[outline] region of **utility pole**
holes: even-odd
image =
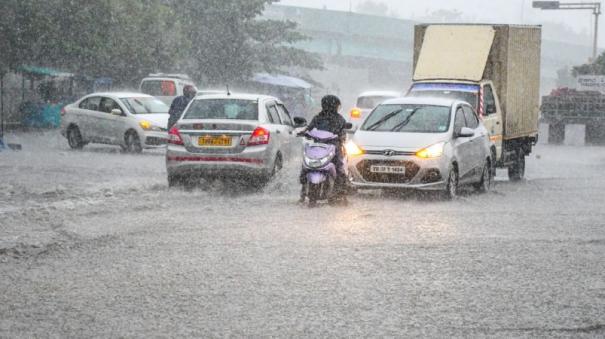
[[[594,38],[593,45],[592,62],[596,61],[598,50],[598,20],[601,13],[601,2],[568,2],[570,3],[555,1],[532,1],[533,8],[536,8],[544,10],[592,10],[594,17],[595,15]]]

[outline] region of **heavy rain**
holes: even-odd
[[[0,338],[54,337],[548,337],[593,338],[605,336],[605,72],[605,35],[599,33],[601,2],[428,0],[423,2],[384,0],[104,0],[85,2],[69,0],[0,0]]]

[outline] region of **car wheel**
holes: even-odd
[[[168,182],[168,187],[175,187],[179,186],[183,184],[183,179],[179,176],[175,175],[171,175],[169,174],[167,178]]]
[[[474,185],[475,189],[481,193],[485,193],[489,191],[491,187],[492,181],[492,179],[491,168],[490,163],[487,159],[482,170],[482,174],[479,182]]]
[[[68,129],[67,134],[67,138],[69,146],[73,149],[82,149],[85,144],[82,139],[82,137],[78,127],[74,126]]]
[[[517,158],[512,166],[508,168],[508,172],[509,180],[512,181],[519,181],[523,179],[524,178],[525,170],[525,155],[523,151],[519,150],[517,153]]]
[[[447,179],[446,188],[444,192],[444,198],[448,200],[451,200],[456,198],[458,194],[458,189],[459,179],[458,172],[455,166],[450,171]]]
[[[137,133],[133,131],[130,131],[126,133],[125,138],[125,148],[127,152],[134,153],[138,153],[142,152],[142,148],[141,143],[139,137]]]

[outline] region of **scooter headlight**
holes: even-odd
[[[333,156],[333,154],[329,154],[328,156],[322,158],[316,159],[310,158],[306,156],[304,158],[305,165],[311,168],[320,168],[326,165],[330,160]]]

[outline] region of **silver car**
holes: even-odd
[[[374,109],[346,145],[348,157],[348,170],[351,182],[356,188],[408,188],[424,190],[442,190],[448,199],[456,196],[460,185],[473,184],[479,191],[487,191],[491,184],[493,175],[490,149],[492,145],[487,131],[470,105],[465,102],[447,99],[427,98],[399,98],[386,101]]]
[[[298,150],[296,136],[294,132],[294,123],[283,103],[274,97],[248,94],[221,94],[197,96],[187,107],[181,118],[174,127],[170,129],[166,157],[166,163],[169,187],[201,177],[241,177],[265,184],[283,166],[284,162],[290,160],[294,151]]]
[[[66,137],[70,147],[78,150],[89,143],[100,143],[121,146],[125,151],[134,152],[141,152],[143,148],[155,148],[165,145],[167,138],[168,106],[161,101],[149,95],[140,93],[120,92],[113,92],[109,93],[94,93],[86,96],[72,104],[68,105],[62,110],[61,133]]]

